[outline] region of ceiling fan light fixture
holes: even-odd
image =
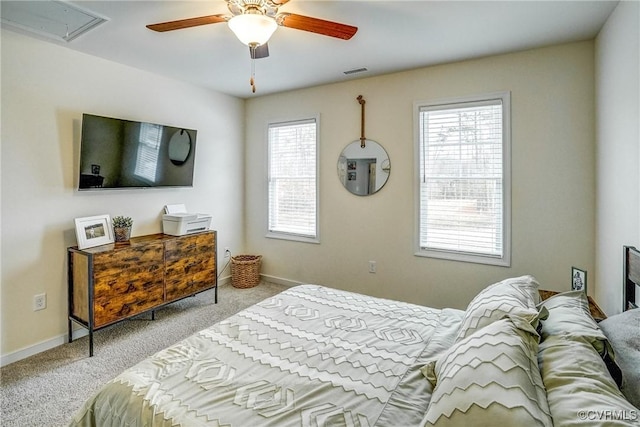
[[[275,19],[265,15],[250,13],[245,14],[237,15],[231,18],[228,22],[229,27],[241,42],[248,46],[256,45],[259,46],[265,44],[278,27]]]

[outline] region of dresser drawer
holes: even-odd
[[[136,275],[125,274],[100,278],[94,282],[94,319],[95,327],[100,327],[140,313],[164,303],[164,287],[162,276],[152,272],[144,272]]]
[[[167,301],[171,301],[202,291],[214,287],[216,283],[215,270],[211,269],[207,269],[184,275],[177,275],[171,278],[167,277],[165,282],[166,298]]]
[[[208,234],[198,234],[190,236],[183,236],[183,237],[165,242],[165,262],[169,265],[175,262],[191,258],[201,259],[202,258],[212,257],[215,252],[215,243],[214,234],[206,233]]]
[[[93,272],[94,278],[117,275],[125,272],[128,274],[135,274],[146,271],[155,271],[160,273],[163,267],[164,257],[164,247],[162,242],[156,242],[144,245],[133,246],[115,251],[101,253],[93,255]]]
[[[167,262],[165,269],[165,277],[168,281],[173,279],[207,270],[213,270],[215,266],[215,260],[211,255],[205,254],[200,254],[202,255],[179,259],[172,262]]]

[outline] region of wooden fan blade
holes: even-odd
[[[279,13],[277,17],[278,24],[282,26],[315,33],[332,37],[348,40],[357,32],[358,28],[353,26],[301,15],[289,13]]]
[[[218,23],[227,21],[227,16],[220,14],[185,19],[147,25],[146,27],[154,31],[163,32],[187,28],[204,25]]]
[[[264,44],[253,48],[249,45],[250,57],[253,59],[258,59],[265,58],[269,56],[269,51],[268,44]]]

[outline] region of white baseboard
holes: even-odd
[[[278,284],[283,285],[288,287],[292,287],[303,284],[301,283],[303,282],[299,282],[279,277],[269,275],[261,274],[261,276],[264,281]]]
[[[68,334],[64,334],[59,336],[46,340],[34,345],[4,355],[0,355],[0,367],[2,367],[37,354],[67,343],[68,341]],[[266,281],[283,285],[289,287],[293,287],[302,283],[287,279],[261,274],[262,278]],[[89,335],[87,329],[79,327],[73,331],[73,340]],[[218,279],[218,286],[223,285],[231,284],[231,275]]]
[[[27,347],[5,355],[0,355],[0,367],[2,367],[40,353],[65,344],[68,342],[68,334],[64,334],[41,342],[32,346]],[[89,333],[87,329],[80,328],[73,331],[73,339],[75,340],[88,335]]]

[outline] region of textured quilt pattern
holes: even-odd
[[[421,367],[453,344],[462,316],[459,310],[439,310],[310,285],[302,285],[290,289],[245,310],[158,353],[123,373],[109,383],[78,412],[71,425],[112,426],[156,425],[161,426],[317,426],[340,425],[359,427],[401,425],[419,425],[428,407],[432,387],[420,372]]]

